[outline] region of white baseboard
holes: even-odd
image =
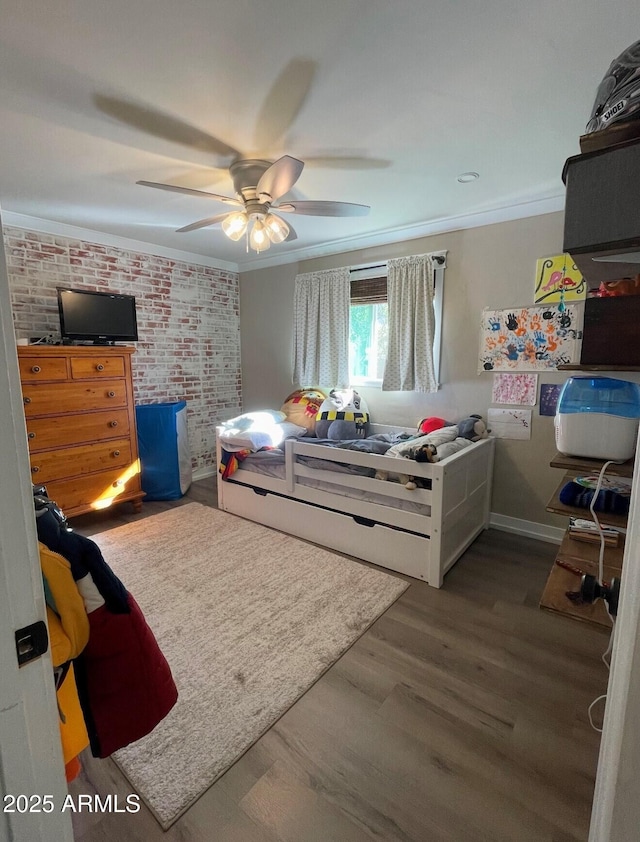
[[[200,468],[193,471],[192,478],[193,481],[201,480],[215,475],[217,472],[216,466],[205,466]]]
[[[560,544],[565,533],[565,530],[560,528],[503,515],[496,513],[491,513],[489,521],[491,527],[503,531],[509,532],[555,544]]]

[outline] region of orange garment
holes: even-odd
[[[65,772],[66,780],[68,783],[74,780],[79,775],[82,770],[82,767],[78,758],[74,756],[65,766]]]

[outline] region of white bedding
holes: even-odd
[[[287,420],[284,412],[272,410],[264,410],[255,412],[249,412],[225,422],[221,425],[222,429],[219,436],[225,450],[231,452],[245,450],[258,451],[262,448],[269,447],[276,447],[287,438],[306,434],[306,429]]]

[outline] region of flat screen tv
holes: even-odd
[[[58,304],[62,339],[69,341],[90,341],[96,344],[109,344],[115,342],[138,341],[135,296],[62,288],[57,288]]]

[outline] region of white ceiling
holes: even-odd
[[[181,0],[0,0],[0,204],[6,222],[28,226],[42,220],[203,256],[211,263],[245,269],[466,226],[480,220],[527,216],[563,207],[562,167],[566,158],[577,153],[598,85],[612,59],[640,36],[637,0],[483,0]],[[178,235],[174,229],[228,209],[218,202],[137,186],[139,178],[234,195],[227,167],[235,155],[275,160],[285,153],[307,162],[291,195],[295,198],[345,201],[371,205],[368,217],[341,219],[289,215],[299,239],[258,256],[226,238],[218,226]],[[481,175],[473,184],[458,184],[456,176],[471,169]]]

